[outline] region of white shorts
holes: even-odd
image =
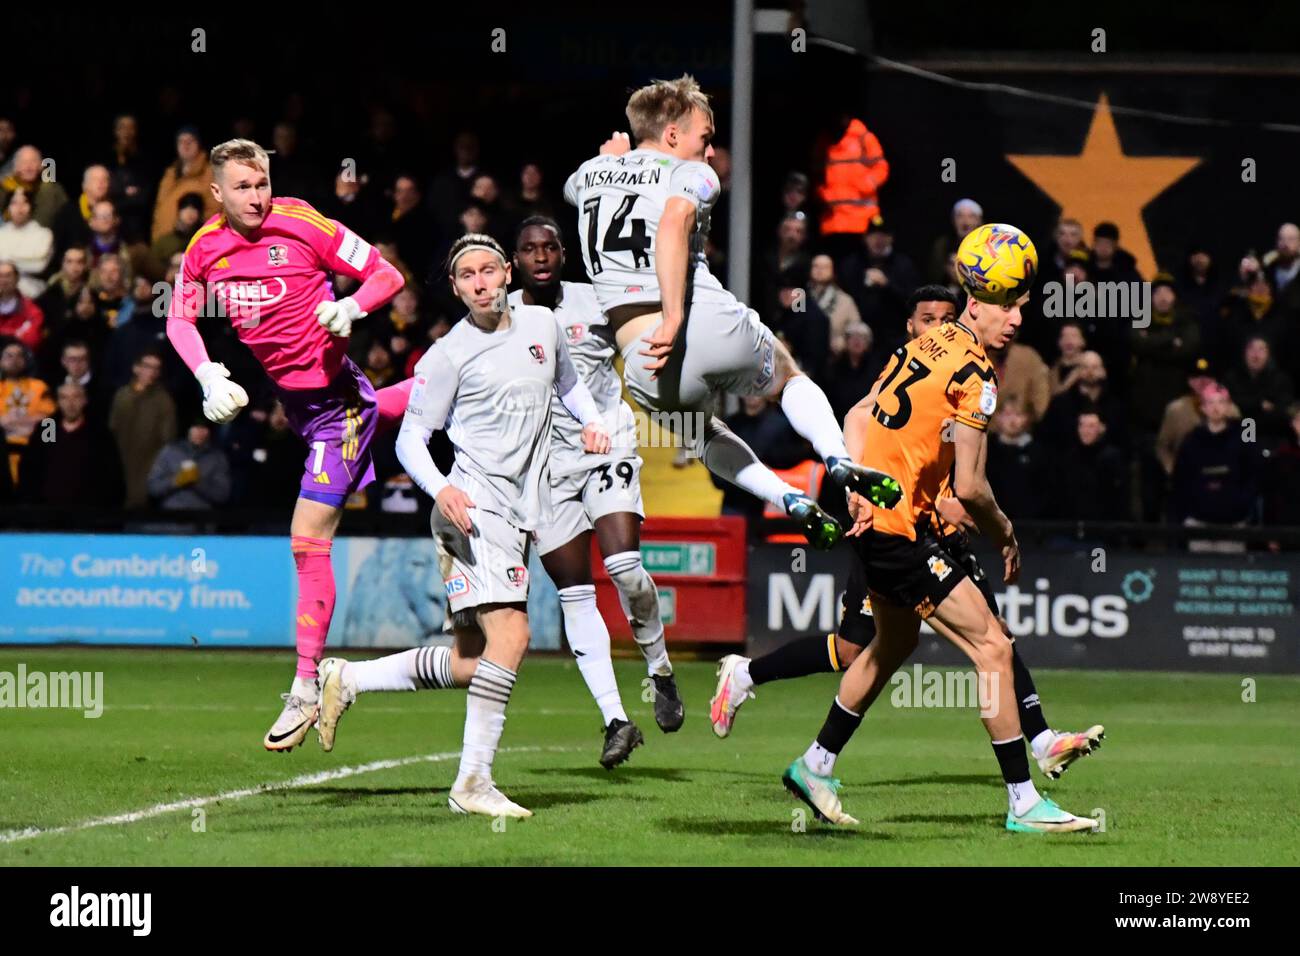
[[[645,517],[639,479],[642,462],[639,456],[632,455],[613,462],[604,463],[588,471],[573,474],[554,480],[551,487],[553,522],[535,532],[535,540],[538,553],[544,555],[567,543],[586,531],[592,530],[595,521],[609,514],[632,513]]]
[[[468,538],[441,514],[435,506],[430,520],[449,606],[453,613],[487,604],[502,603],[526,603],[528,594],[528,558],[529,536],[501,515],[473,507],[468,512],[475,531]]]
[[[645,408],[656,411],[699,410],[716,391],[742,396],[766,396],[771,392],[775,377],[776,338],[772,331],[762,323],[757,313],[743,304],[722,308],[693,304],[686,326],[684,355],[674,355],[656,380],[644,366],[650,359],[637,353],[644,347],[643,338],[652,334],[662,323],[657,322],[622,351],[625,383],[631,395]]]

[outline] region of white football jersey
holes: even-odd
[[[622,400],[622,383],[613,366],[616,349],[609,327],[590,284],[563,281],[553,314],[576,371],[592,395],[604,425],[611,437],[611,451],[604,455],[583,453],[581,436],[582,426],[565,407],[557,393],[552,398],[552,448],[551,475],[556,479],[583,472],[627,457],[635,452],[637,441],[635,421],[631,408]],[[523,290],[516,290],[507,297],[512,310],[523,305]]]
[[[584,163],[569,177],[564,189],[565,199],[579,209],[579,238],[585,266],[602,310],[607,311],[618,305],[661,301],[655,266],[655,237],[668,199],[679,196],[691,202],[696,208],[696,228],[691,240],[687,298],[690,303],[736,304],[736,300],[710,272],[704,252],[711,211],[722,191],[718,177],[707,163],[681,160],[657,150],[636,148],[620,156],[600,154]]]
[[[509,328],[489,333],[465,317],[420,358],[407,410],[431,428],[444,428],[455,450],[455,464],[448,478],[450,483],[468,494],[477,507],[505,516],[520,530],[533,530],[550,521],[549,459],[552,397],[557,386],[565,394],[580,380],[550,309],[511,304]]]

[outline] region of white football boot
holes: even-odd
[[[280,695],[285,706],[264,739],[264,746],[268,751],[287,752],[302,744],[311,728],[316,722],[319,712],[319,695],[317,682],[296,677],[289,693]]]
[[[473,775],[462,781],[458,780],[449,794],[448,805],[453,812],[464,814],[480,814],[493,817],[527,818],[533,816],[531,811],[514,803],[497,788],[490,777]]]
[[[355,681],[349,680],[346,672],[347,660],[332,657],[322,661],[319,666],[319,681],[321,686],[317,726],[318,740],[323,751],[328,752],[333,750],[339,720],[357,698]]]

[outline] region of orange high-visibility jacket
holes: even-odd
[[[822,183],[819,187],[819,194],[826,208],[821,225],[822,234],[862,234],[867,230],[870,220],[880,212],[876,197],[877,189],[888,179],[889,167],[878,139],[860,120],[853,119],[841,140],[829,149]]]

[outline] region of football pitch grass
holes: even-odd
[[[1293,865],[1300,862],[1300,747],[1300,678],[1257,676],[1254,704],[1243,702],[1243,676],[1047,671],[1035,675],[1047,716],[1055,727],[1079,730],[1099,721],[1108,728],[1105,746],[1056,782],[1034,780],[1069,811],[1105,815],[1106,832],[1059,835],[1012,834],[1003,829],[1006,799],[989,743],[973,709],[895,709],[883,696],[839,761],[845,806],[862,824],[840,829],[816,822],[782,788],[779,775],[819,729],[838,680],[832,674],[760,687],[727,741],[713,737],[706,712],[714,681],[713,662],[679,662],[677,669],[688,721],[677,735],[660,734],[640,693],[644,667],[635,659],[615,662],[624,698],[648,742],[612,773],[599,768],[600,719],[575,666],[566,658],[537,656],[524,662],[494,774],[505,793],[536,813],[531,820],[503,822],[452,814],[446,804],[460,749],[465,699],[463,690],[364,695],[342,721],[334,753],[321,753],[313,730],[305,746],[286,755],[266,753],[260,743],[291,675],[291,655],[236,651],[0,648],[0,672],[103,671],[104,707],[98,720],[73,710],[0,708],[0,864],[7,865],[888,865]]]

